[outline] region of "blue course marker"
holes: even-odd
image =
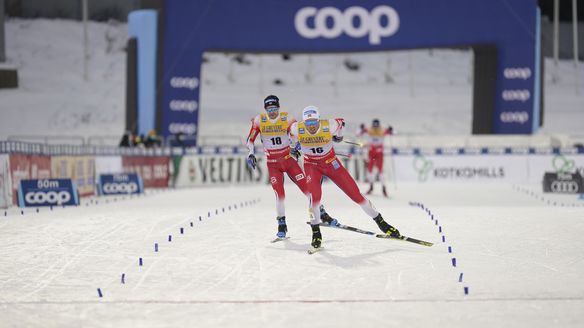
[[[121,278],[121,283],[124,284],[125,284],[125,273],[122,273]]]
[[[157,252],[158,252],[158,243],[155,243],[154,246],[154,251]]]
[[[97,288],[98,296],[98,297],[102,298],[103,296],[102,292],[100,288]]]
[[[459,282],[462,282],[463,280],[463,273],[461,272],[459,276]]]
[[[453,267],[456,267],[456,258],[452,258],[452,263]]]

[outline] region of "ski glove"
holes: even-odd
[[[257,160],[254,154],[250,154],[247,159],[247,164],[251,169],[255,170],[257,162]]]
[[[298,160],[301,155],[300,151],[295,148],[291,148],[290,153],[291,157],[292,155],[298,162]]]
[[[342,141],[343,140],[343,136],[334,136],[332,137],[333,141],[338,143]]]

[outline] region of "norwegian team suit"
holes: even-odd
[[[307,129],[304,122],[297,122],[292,124],[290,131],[290,137],[293,144],[299,141],[304,158],[304,168],[308,187],[310,203],[313,216],[310,223],[314,225],[321,223],[320,213],[319,209],[322,195],[321,182],[321,178],[325,176],[335,183],[344,193],[356,203],[359,204],[366,213],[373,218],[380,214],[372,206],[368,200],[362,195],[356,183],[352,177],[344,167],[336,156],[333,146],[333,136],[342,137],[342,132],[344,125],[344,120],[340,118],[331,120],[319,119],[320,125],[318,131],[314,134],[310,134]]]
[[[380,180],[383,181],[383,173],[384,155],[383,157],[384,149],[384,140],[385,136],[393,134],[390,129],[386,129],[379,127],[372,127],[370,128],[363,128],[358,135],[360,136],[367,135],[368,139],[367,146],[368,144],[368,154],[367,177],[369,183],[373,182],[373,171],[374,167],[377,168],[378,172],[380,176]]]
[[[269,118],[267,114],[261,114],[252,119],[252,125],[247,138],[247,144],[250,154],[254,154],[254,142],[259,134],[266,153],[269,179],[276,196],[276,204],[277,216],[281,217],[285,216],[285,207],[284,172],[298,186],[302,193],[308,196],[308,189],[306,183],[305,175],[298,163],[290,154],[290,144],[289,133],[291,125],[297,121],[290,117],[287,112],[280,112],[278,116],[273,120]]]

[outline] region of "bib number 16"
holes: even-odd
[[[324,152],[322,151],[324,151],[322,147],[316,147],[314,148],[310,148],[310,149],[313,154],[320,154]]]

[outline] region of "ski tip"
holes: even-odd
[[[272,240],[271,239],[271,243],[275,243],[281,241],[287,240],[291,237],[288,236],[287,237],[283,237],[283,238],[278,237]]]
[[[312,247],[306,252],[310,255],[311,255],[320,251],[324,248],[322,247],[316,248]]]

